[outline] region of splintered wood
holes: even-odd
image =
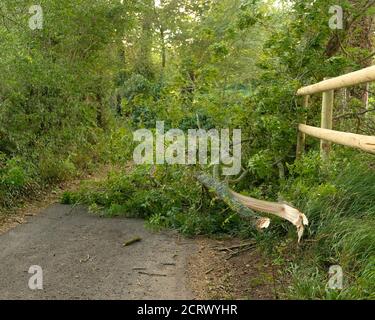
[[[224,184],[205,174],[200,174],[196,176],[198,181],[211,191],[215,193],[222,200],[233,210],[243,217],[250,218],[256,228],[261,229],[265,229],[269,227],[271,220],[265,217],[260,217],[253,212],[254,211],[262,212],[272,214],[290,222],[297,228],[298,240],[299,243],[303,235],[305,226],[308,225],[308,220],[305,215],[295,208],[283,203],[276,203],[264,201],[241,195],[231,190]]]
[[[282,203],[276,203],[264,201],[249,197],[244,196],[233,191],[231,191],[235,198],[247,207],[257,211],[262,212],[269,213],[275,215],[288,221],[297,227],[298,241],[299,243],[304,233],[304,227],[308,224],[308,220],[306,216],[298,210],[294,208],[289,205]],[[260,226],[267,229],[270,224],[270,219],[266,218],[262,218],[264,222]]]

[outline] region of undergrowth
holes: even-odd
[[[332,159],[330,164],[321,164],[316,153],[311,153],[290,167],[291,177],[284,187],[283,196],[292,202],[308,216],[310,223],[306,237],[295,256],[294,261],[290,261],[289,270],[294,281],[289,293],[292,298],[305,299],[375,299],[375,170],[370,167],[373,162],[373,156],[365,157],[351,153],[348,157],[342,156]],[[343,290],[328,289],[329,273],[329,267],[339,265],[343,271]]]
[[[26,156],[21,154],[17,155],[11,157],[0,151],[0,214],[6,213],[8,209],[18,207],[22,204],[22,200],[27,200],[31,198],[36,198],[44,190],[59,184],[59,183],[81,177],[88,173],[92,173],[104,164],[122,165],[127,162],[132,146],[129,142],[131,139],[131,131],[124,125],[118,125],[115,129],[106,131],[98,130],[94,133],[90,139],[82,137],[70,145],[66,144],[62,153],[56,150],[63,146],[56,145],[52,148],[45,147],[30,153]]]
[[[62,199],[63,204],[74,204],[79,203],[88,205],[91,212],[109,216],[121,216],[146,219],[149,226],[154,229],[167,228],[173,228],[188,236],[207,234],[229,234],[234,235],[247,230],[250,226],[227,208],[223,203],[209,196],[207,192],[193,177],[192,170],[179,167],[160,166],[156,167],[148,166],[137,166],[130,172],[112,172],[105,181],[97,182],[84,182],[79,192],[65,192]]]
[[[147,219],[147,224],[153,228],[173,228],[186,235],[219,235],[226,234],[248,238],[256,237],[260,247],[273,258],[274,262],[286,270],[292,280],[288,293],[289,298],[306,299],[375,299],[375,172],[370,166],[372,159],[353,154],[336,156],[329,164],[322,164],[317,153],[313,152],[288,167],[289,177],[281,187],[279,196],[287,201],[292,203],[308,216],[310,224],[300,245],[296,244],[295,228],[291,224],[274,220],[269,229],[262,233],[255,234],[248,223],[240,218],[198,184],[193,177],[193,169],[163,166],[137,166],[129,172],[124,171],[111,173],[106,180],[99,182],[85,182],[78,193],[65,192],[62,202],[68,204],[82,203],[88,205],[91,211],[101,215],[134,217]],[[340,265],[344,272],[344,288],[340,290],[328,290],[329,268],[334,265]],[[251,193],[251,190],[241,190],[245,193]]]

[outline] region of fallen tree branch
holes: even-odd
[[[297,227],[297,231],[298,237],[298,242],[301,239],[304,231],[304,226],[308,224],[308,220],[306,216],[298,210],[287,204],[281,203],[276,203],[260,200],[253,198],[244,196],[233,191],[231,192],[241,203],[250,208],[257,211],[268,213],[275,215],[290,222]]]
[[[207,175],[203,174],[200,174],[195,177],[202,184],[210,191],[214,193],[232,209],[233,211],[237,213],[242,217],[249,219],[252,223],[254,228],[262,228],[262,224],[258,223],[264,219],[257,215],[251,210],[244,205],[234,197],[231,193],[229,188],[224,184]]]
[[[298,241],[301,240],[304,230],[304,226],[309,224],[306,216],[298,210],[286,204],[280,203],[276,203],[259,200],[249,197],[244,196],[233,191],[224,184],[205,174],[200,174],[196,176],[197,180],[214,193],[230,207],[234,211],[243,217],[248,218],[252,221],[254,227],[258,229],[264,229],[269,227],[271,219],[258,216],[253,210],[273,214],[290,222],[297,227]]]

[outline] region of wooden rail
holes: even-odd
[[[323,92],[321,122],[321,128],[312,127],[305,124],[300,124],[297,141],[297,148],[296,155],[297,159],[301,157],[305,147],[305,135],[309,135],[321,139],[321,157],[326,161],[329,157],[331,143],[339,144],[351,147],[375,154],[375,136],[367,136],[356,134],[336,131],[332,130],[334,102],[334,90],[375,81],[375,65],[367,68],[331,79],[327,79],[316,84],[301,88],[297,92],[297,96],[304,96],[304,108],[308,109],[308,99],[310,95]]]
[[[375,136],[368,136],[356,134],[337,131],[326,129],[318,128],[302,124],[299,124],[299,131],[313,137],[329,141],[338,144],[351,147],[365,151],[369,153],[375,154]]]
[[[316,84],[301,88],[297,91],[297,95],[300,96],[310,95],[343,88],[375,81],[375,65],[367,68],[341,76],[334,78],[325,80]]]

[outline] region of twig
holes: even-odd
[[[89,254],[88,254],[86,258],[84,259],[80,259],[80,263],[84,263],[88,262],[91,258]]]
[[[370,55],[364,58],[358,62],[360,64],[370,59],[375,56],[375,52],[372,52]]]
[[[255,247],[255,244],[251,246],[249,246],[241,250],[237,250],[239,251],[233,253],[224,260],[228,260],[227,261],[229,260],[236,256],[238,256],[240,254],[250,250]]]
[[[366,113],[373,112],[375,111],[375,109],[367,109],[369,110],[360,111],[362,112],[352,113],[346,113],[338,116],[334,118],[334,120],[338,120],[342,118],[351,117],[355,117],[366,114]]]
[[[238,178],[234,179],[228,179],[227,182],[230,183],[238,183],[242,181],[247,175],[249,172],[249,170],[244,170],[243,172]]]
[[[152,276],[167,277],[167,275],[165,274],[147,273],[149,272],[147,272],[139,271],[138,273],[140,274]]]
[[[227,247],[217,248],[218,251],[229,251],[234,249],[243,248],[248,246],[253,245],[257,242],[256,241],[252,241],[250,242],[238,245],[230,246],[232,247]]]
[[[215,268],[212,268],[210,269],[204,273],[207,275],[210,274],[214,269]]]
[[[133,244],[141,241],[142,239],[140,237],[136,237],[136,238],[126,241],[123,245],[123,247],[129,246]]]

